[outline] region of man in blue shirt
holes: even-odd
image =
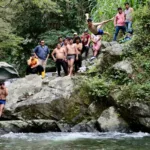
[[[49,49],[47,45],[46,47],[44,40],[41,40],[40,43],[40,45],[36,46],[34,50],[34,52],[36,56],[38,59],[40,65],[43,66],[43,67],[45,71],[47,61],[49,57],[50,50]]]

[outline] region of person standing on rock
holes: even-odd
[[[4,107],[6,103],[6,98],[8,94],[8,91],[6,87],[5,86],[4,82],[1,82],[0,85],[0,116],[1,118],[4,108]]]
[[[93,58],[92,56],[90,60],[92,60],[96,58],[100,50],[101,46],[101,38],[103,38],[99,35],[96,35],[92,34],[91,36],[91,40],[93,43]]]
[[[87,29],[86,28],[83,34],[82,33],[81,40],[83,45],[82,54],[85,52],[85,58],[89,57],[88,56],[88,54],[90,46],[90,42],[91,38],[90,40],[90,34],[89,34]]]
[[[68,71],[69,75],[67,76],[72,76],[73,74],[73,69],[75,61],[76,60],[78,60],[78,51],[75,44],[73,42],[73,38],[69,38],[69,44],[67,46],[67,53],[68,67]]]
[[[61,76],[60,71],[61,73],[61,65],[63,67],[65,75],[68,75],[68,71],[66,63],[66,59],[67,55],[66,51],[63,46],[62,48],[60,43],[58,43],[57,46],[58,47],[54,49],[51,55],[52,55],[52,57],[56,63],[56,65],[58,72],[58,76]]]
[[[45,74],[45,70],[47,62],[47,61],[49,57],[50,50],[49,50],[48,46],[45,45],[45,41],[43,40],[41,40],[40,43],[40,45],[36,46],[38,47],[35,47],[34,51],[35,55],[38,59],[40,65],[43,66],[44,70],[44,74]]]
[[[121,7],[118,8],[118,13],[115,17],[114,20],[115,32],[113,40],[114,41],[118,40],[117,39],[118,34],[121,29],[124,35],[125,35],[126,30],[125,23],[125,13],[123,12]]]
[[[81,56],[83,46],[82,42],[80,38],[81,37],[77,37],[74,39],[77,50],[78,56],[78,60],[75,61],[75,72],[77,72],[82,65],[82,54]]]
[[[134,10],[132,9],[134,8],[131,8],[128,2],[126,3],[125,4],[125,8],[126,8],[124,12],[125,12],[125,16],[126,20],[125,19],[126,28],[126,32],[133,30],[132,29],[132,15]]]

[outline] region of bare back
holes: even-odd
[[[67,47],[67,54],[76,54],[76,45],[74,44],[70,44],[72,45],[68,44]]]
[[[0,100],[6,100],[7,95],[8,95],[7,89],[5,87],[4,89],[0,88]]]

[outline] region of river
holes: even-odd
[[[150,134],[146,133],[138,132],[140,133],[130,133],[132,134],[119,133],[113,132],[115,133],[42,133],[38,134],[32,133],[11,133],[3,135],[0,136],[0,150],[150,150]]]

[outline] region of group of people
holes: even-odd
[[[114,18],[98,23],[93,23],[92,19],[90,19],[87,15],[87,21],[88,29],[92,32],[91,36],[86,29],[83,34],[79,37],[75,32],[73,37],[68,37],[64,38],[60,37],[58,39],[58,43],[56,47],[53,51],[51,55],[53,59],[56,63],[57,73],[58,71],[58,76],[61,76],[61,65],[63,69],[66,76],[71,76],[76,72],[77,72],[82,65],[82,54],[85,53],[85,58],[87,58],[91,41],[93,44],[92,48],[93,50],[93,57],[91,57],[91,60],[95,59],[97,56],[101,47],[101,40],[103,35],[107,35],[109,36],[111,35],[107,32],[106,32],[101,29],[102,25],[114,20],[115,32],[113,39],[114,42],[115,40],[116,42],[119,31],[122,30],[123,34],[128,33],[124,40],[126,40],[130,39],[133,32],[132,27],[132,18],[133,8],[129,7],[129,3],[125,3],[125,11],[120,7],[118,8],[118,12]],[[26,72],[27,75],[36,73],[40,75],[41,75],[43,79],[45,76],[45,70],[48,58],[49,58],[50,52],[49,48],[45,45],[45,41],[41,40],[39,45],[35,47],[35,48],[31,56],[27,62],[28,66]],[[6,101],[6,97],[8,94],[7,88],[5,87],[4,82],[0,82],[0,117],[1,117]]]
[[[118,34],[121,29],[124,35],[125,35],[126,32],[132,34],[133,32],[132,28],[133,8],[130,7],[129,3],[125,3],[125,10],[123,11],[124,10],[120,7],[118,8],[118,12],[115,17],[114,17],[111,19],[104,21],[103,21],[99,23],[94,23],[93,24],[92,19],[88,18],[87,20],[88,24],[88,29],[95,35],[105,35],[103,34],[111,35],[107,32],[105,32],[101,29],[102,25],[103,25],[109,22],[114,20],[115,33],[113,39],[113,41],[116,41],[117,39]]]

